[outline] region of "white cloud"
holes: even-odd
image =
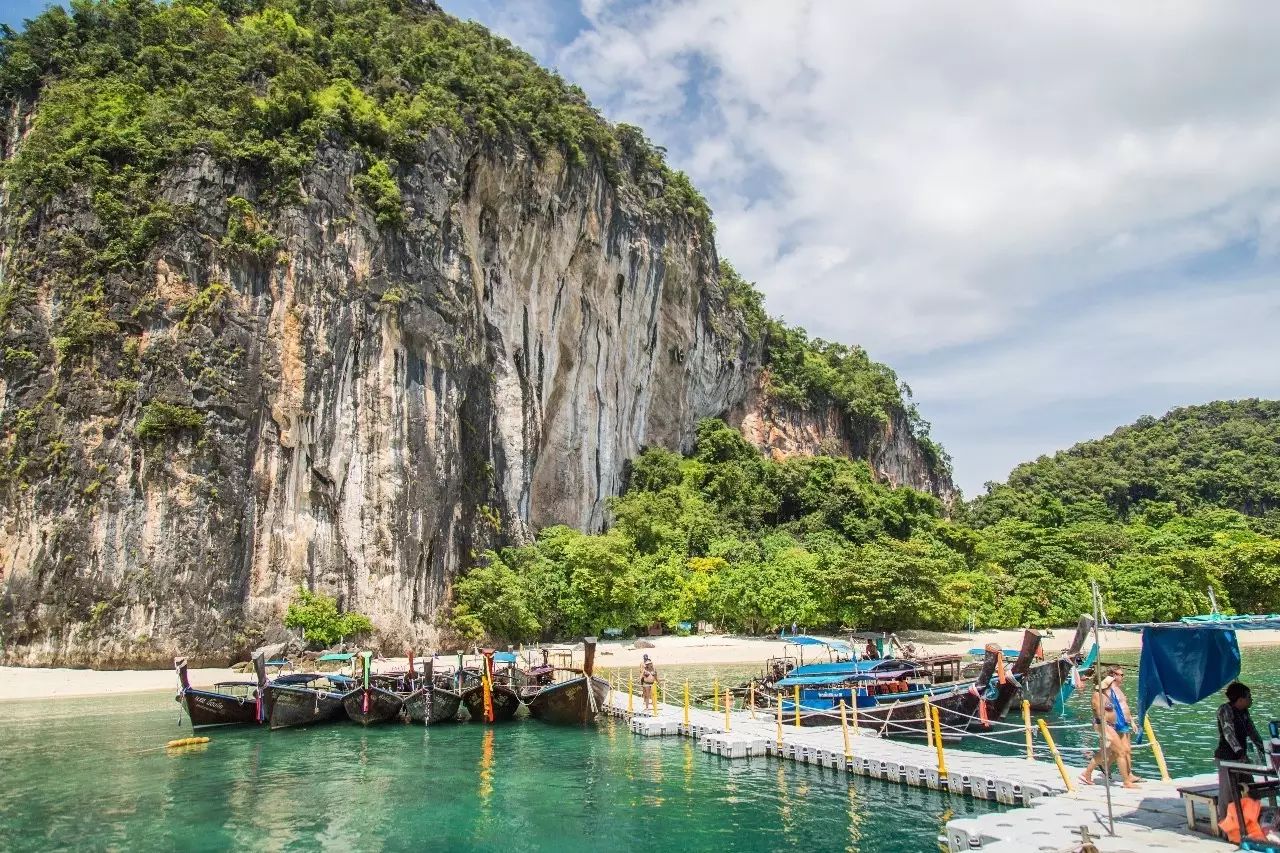
[[[1202,399],[1241,393],[1280,393],[1266,368],[1277,353],[1258,317],[1276,318],[1266,280],[1280,265],[1280,147],[1280,4],[1233,5],[1193,2],[940,4],[891,0],[853,3],[759,0],[587,0],[577,11],[588,23],[570,43],[551,45],[546,57],[614,117],[641,125],[709,197],[716,212],[720,251],[764,289],[770,309],[824,337],[858,343],[902,370],[956,461],[967,490],[1008,470],[971,469],[965,459],[993,460],[990,445],[1027,448],[1052,431],[1025,421],[1004,429],[1030,402],[1051,407],[1077,398],[1183,402],[1178,393]],[[1130,418],[1132,406],[1095,404],[1071,424],[1075,440],[1093,437]],[[1237,268],[1230,276],[1261,279],[1221,295],[1224,277],[1210,259],[1225,252]],[[966,427],[980,417],[992,425],[984,437]],[[975,410],[958,408],[969,393]]]

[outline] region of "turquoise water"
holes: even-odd
[[[992,811],[990,805],[861,778],[848,781],[831,771],[765,759],[732,762],[700,753],[688,739],[644,739],[609,719],[594,730],[563,729],[527,720],[491,728],[479,725],[358,727],[345,723],[294,731],[212,730],[210,745],[170,756],[164,749],[142,752],[191,731],[177,726],[178,712],[170,694],[141,694],[117,697],[0,704],[4,772],[0,795],[0,848],[14,851],[76,849],[127,850],[313,849],[503,851],[547,850],[888,851],[937,850],[935,840],[950,815]]]
[[[985,813],[994,805],[768,759],[732,762],[699,753],[687,739],[643,739],[609,719],[594,730],[560,729],[529,720],[492,728],[467,724],[434,728],[337,724],[296,731],[213,730],[209,746],[171,755],[155,747],[188,734],[170,694],[152,694],[0,704],[0,735],[4,772],[0,795],[0,849],[184,850],[263,849],[654,851],[935,851],[937,834],[951,816]],[[1216,702],[1155,712],[1157,729],[1175,775],[1211,770]],[[1243,678],[1254,686],[1257,723],[1280,715],[1280,650],[1246,650]],[[669,667],[662,672],[677,701],[687,677],[695,693],[754,674],[756,667]],[[1150,779],[1157,774],[1148,752],[1138,751],[1138,770]],[[1087,721],[1084,702],[1075,702],[1061,723]],[[1021,746],[987,743],[982,748],[1019,755]],[[1103,659],[1127,663],[1136,672],[1136,655],[1108,654]],[[1062,739],[1068,748],[1080,743],[1079,730],[1069,730]]]

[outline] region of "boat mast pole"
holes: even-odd
[[[1099,728],[1100,744],[1100,751],[1104,758],[1102,763],[1107,807],[1108,832],[1111,836],[1115,836],[1110,771],[1111,758],[1115,757],[1109,754],[1107,740],[1107,729],[1104,712]],[[1096,581],[1091,581],[1094,615],[1094,624],[1093,628],[1095,645],[1100,649],[1099,629],[1098,625],[1101,617],[1101,605],[1100,594]],[[1094,661],[1094,689],[1096,694],[1101,682],[1101,661]],[[1115,763],[1117,770],[1121,770],[1118,759]]]

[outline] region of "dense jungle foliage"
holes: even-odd
[[[1280,612],[1280,546],[1272,519],[1240,513],[1266,505],[1266,471],[1275,471],[1280,454],[1280,404],[1245,401],[1178,410],[1017,470],[1009,485],[1000,485],[949,520],[936,499],[906,488],[892,489],[874,480],[864,462],[824,456],[769,461],[721,421],[701,423],[695,452],[687,458],[653,448],[634,460],[627,492],[612,502],[613,525],[594,537],[561,527],[544,529],[535,544],[492,553],[458,583],[455,624],[462,632],[522,640],[691,621],[706,620],[730,630],[760,632],[797,622],[809,628],[960,629],[971,619],[980,627],[1065,625],[1090,608],[1089,582],[1097,580],[1112,621],[1164,620],[1208,611],[1211,585],[1221,605],[1242,612]],[[1152,492],[1129,499],[1122,514],[1085,483],[1116,484],[1123,471]],[[1108,472],[1092,471],[1084,459],[1107,460]],[[1234,491],[1215,486],[1234,468]]]

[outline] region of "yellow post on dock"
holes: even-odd
[[[795,709],[794,724],[796,728],[801,728],[800,695],[800,687],[797,683],[794,687],[794,701]]]
[[[690,688],[689,681],[686,679],[684,686],[683,721],[687,731],[690,725]]]
[[[729,732],[731,728],[731,715],[730,715],[732,699],[732,693],[726,689],[724,706],[725,710],[725,732]]]
[[[1150,717],[1148,713],[1144,718],[1143,726],[1145,735],[1151,743],[1153,754],[1161,774],[1162,781],[1167,782],[1171,781],[1162,748],[1155,735],[1150,722]]]
[[[1026,757],[1028,761],[1034,761],[1033,740],[1031,721],[1030,704],[1028,700],[1025,699],[1021,702],[1024,722],[1026,749]]]
[[[931,708],[934,733],[934,743],[936,748],[939,777],[944,779],[947,775],[947,771],[943,746],[943,740],[939,711],[935,705]]]
[[[844,757],[847,762],[852,758],[847,717],[846,712],[846,703],[841,699],[840,708],[842,733],[843,737]]]
[[[755,712],[754,687],[754,679],[749,684],[749,688],[748,705],[751,718],[755,720]]]
[[[632,675],[629,669],[627,692],[627,712],[628,716],[632,716],[634,712],[634,699]]]
[[[780,697],[777,701],[777,734],[776,739],[778,748],[780,752],[783,742],[783,711]]]
[[[1038,719],[1037,722],[1042,735],[1048,745],[1068,792],[1074,792],[1074,788],[1069,774],[1064,764],[1048,727],[1043,719]]]
[[[926,723],[926,737],[927,745],[930,749],[934,747],[934,735],[933,726],[932,707],[929,695],[925,694],[922,699],[923,705],[924,718]]]

